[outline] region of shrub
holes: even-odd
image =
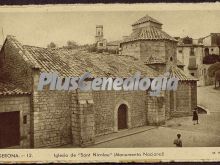
[[[211,54],[213,55],[208,55],[203,58],[203,64],[213,64],[217,62],[220,62],[220,56],[219,55]]]

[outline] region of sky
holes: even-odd
[[[156,19],[163,24],[163,31],[174,37],[178,36],[182,37],[189,36],[195,38],[195,39],[206,36],[213,32],[220,32],[220,10],[215,10],[211,11],[206,10],[190,11],[144,11],[96,11],[84,12],[80,11],[74,12],[75,11],[67,12],[19,12],[0,12],[0,45],[7,35],[13,35],[24,44],[29,45],[45,47],[51,42],[53,42],[60,46],[66,45],[67,40],[75,41],[80,44],[94,43],[95,29],[96,25],[104,25],[104,37],[109,41],[118,40],[122,39],[122,36],[128,36],[132,31],[131,24],[147,14]]]

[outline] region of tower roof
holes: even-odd
[[[147,22],[151,22],[156,23],[162,25],[162,23],[161,23],[155,19],[147,15],[143,17],[139,19],[139,20],[132,24],[132,26],[133,26]]]
[[[139,40],[168,40],[177,42],[176,40],[165,32],[157,28],[153,27],[146,27],[138,29],[134,31],[133,31],[131,35],[124,40],[123,43],[126,42],[134,41]]]

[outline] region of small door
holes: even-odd
[[[127,127],[127,106],[123,104],[118,108],[118,129],[126,129]]]
[[[19,145],[20,141],[20,115],[19,111],[14,111],[16,112],[10,112],[0,113],[0,148],[2,148],[14,146]]]

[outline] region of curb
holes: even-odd
[[[118,139],[132,135],[144,132],[150,130],[158,128],[157,126],[143,130],[137,131],[132,133],[128,133],[128,134],[117,137],[113,137],[102,141],[96,142],[93,144],[95,145],[107,142]]]

